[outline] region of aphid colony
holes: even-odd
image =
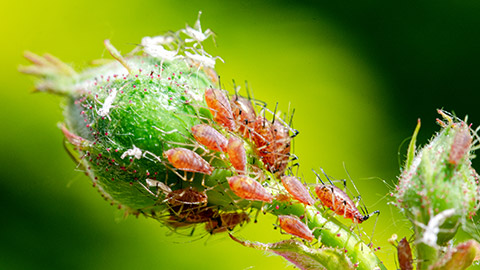
[[[216,123],[227,130],[228,138],[214,127],[208,124],[198,124],[191,128],[192,135],[198,143],[215,152],[222,153],[222,157],[231,164],[233,176],[227,178],[229,187],[234,194],[245,200],[272,203],[274,199],[279,201],[279,196],[273,196],[258,180],[265,178],[261,175],[261,170],[255,170],[254,165],[248,164],[244,142],[238,135],[251,142],[257,148],[255,152],[268,170],[280,178],[283,185],[289,194],[283,199],[288,201],[292,198],[305,205],[314,206],[315,202],[306,186],[296,177],[284,175],[289,160],[291,139],[290,130],[283,121],[268,121],[262,116],[257,117],[250,100],[235,94],[230,102],[226,94],[221,90],[209,88],[205,92],[205,101]],[[170,210],[175,215],[170,217],[173,226],[179,226],[197,223],[205,222],[207,232],[214,233],[232,229],[237,225],[249,220],[248,215],[242,212],[226,212],[222,213],[207,207],[207,199],[206,194],[192,189],[184,189],[180,193],[176,192],[171,196],[169,192],[165,200],[171,205]],[[345,192],[337,187],[330,180],[330,185],[326,185],[317,175],[322,184],[316,185],[314,190],[321,204],[329,208],[337,214],[351,220],[355,223],[361,223],[368,219],[370,215],[362,215],[353,201]],[[203,157],[191,150],[179,147],[165,151],[164,155],[175,169],[203,174],[211,175],[214,169]],[[279,218],[279,225],[285,232],[309,241],[315,238],[311,230],[297,217],[282,214]],[[189,198],[180,206],[171,203],[171,199],[178,201],[178,194]],[[182,222],[173,223],[174,220]]]

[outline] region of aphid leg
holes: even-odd
[[[375,231],[379,216],[380,212],[381,211],[377,210],[373,212],[364,216],[364,220],[368,219],[371,216],[375,214],[377,215],[372,231],[372,233],[370,237],[370,241],[368,245],[370,247],[372,246],[372,242],[374,233]]]
[[[157,161],[162,164],[165,164],[161,159],[160,157],[147,150],[145,150],[142,155],[145,158],[153,162],[156,162]],[[154,158],[152,159],[153,158],[148,158],[147,155],[149,155]]]
[[[158,194],[154,194],[152,191],[139,181],[137,182],[149,193],[153,196],[157,198],[158,198]]]

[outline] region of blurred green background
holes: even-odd
[[[388,186],[395,182],[407,146],[401,143],[410,136],[419,117],[423,120],[419,141],[424,144],[438,128],[435,123],[437,107],[452,111],[462,118],[467,114],[474,125],[480,124],[479,96],[480,28],[480,1],[437,1],[403,4],[366,1],[337,3],[332,1],[91,1],[18,1],[3,2],[0,14],[1,53],[0,100],[2,131],[0,138],[1,163],[0,200],[0,269],[293,269],[283,259],[241,246],[231,241],[226,234],[201,239],[173,236],[156,221],[131,217],[124,220],[121,213],[103,200],[91,186],[90,180],[75,168],[62,146],[62,135],[56,124],[62,121],[60,98],[45,94],[32,94],[33,79],[17,73],[18,65],[27,63],[21,58],[24,50],[41,53],[50,52],[80,70],[90,60],[109,56],[101,42],[108,37],[122,52],[127,52],[144,37],[194,24],[199,10],[203,10],[202,27],[215,30],[217,47],[211,46],[209,51],[225,60],[217,69],[227,89],[233,89],[232,78],[240,83],[247,79],[256,98],[266,101],[273,109],[276,101],[284,112],[290,107],[296,108],[294,127],[301,131],[295,142],[295,152],[300,158],[302,171],[309,181],[315,182],[310,169],[322,167],[335,178],[345,178],[344,162],[370,211],[380,209],[381,213],[374,236],[374,244],[382,247],[377,253],[389,269],[395,269],[394,250],[386,241],[393,233],[409,237],[408,222],[387,202]],[[236,235],[259,241],[276,241],[287,237],[272,229],[275,218],[262,217],[258,224],[249,224]],[[360,226],[370,235],[375,219]]]

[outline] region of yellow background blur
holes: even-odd
[[[46,94],[31,94],[34,80],[17,72],[18,65],[27,63],[21,56],[26,49],[40,54],[50,52],[80,70],[90,60],[109,56],[101,43],[106,37],[123,52],[127,52],[145,36],[152,36],[194,24],[199,10],[203,11],[202,26],[216,32],[217,47],[209,46],[212,54],[221,56],[226,62],[216,65],[223,83],[229,91],[233,89],[232,78],[240,84],[247,80],[256,98],[266,101],[273,110],[277,101],[282,112],[295,107],[294,127],[301,131],[295,142],[295,153],[300,157],[301,171],[310,182],[316,181],[309,169],[323,167],[332,177],[345,178],[344,162],[370,211],[381,209],[373,244],[382,248],[377,253],[389,269],[395,269],[394,250],[386,241],[393,233],[409,237],[408,223],[389,202],[387,184],[395,182],[407,145],[401,143],[410,136],[419,117],[424,120],[419,141],[424,144],[435,130],[436,107],[453,110],[462,118],[468,113],[474,125],[480,124],[479,97],[480,1],[449,1],[404,5],[386,4],[382,1],[337,4],[332,1],[193,1],[18,1],[3,2],[0,14],[1,49],[0,54],[0,117],[1,121],[0,152],[0,269],[293,269],[281,258],[243,247],[231,241],[226,234],[201,239],[173,236],[156,221],[131,217],[123,221],[122,214],[101,199],[86,176],[77,171],[62,146],[62,135],[56,124],[62,121],[60,98]],[[258,224],[250,224],[235,235],[258,241],[275,241],[288,238],[273,229],[274,218],[262,217]],[[361,225],[365,233],[371,234],[374,218]]]

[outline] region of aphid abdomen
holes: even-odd
[[[460,161],[468,152],[472,143],[472,138],[470,134],[469,130],[465,123],[462,123],[454,127],[458,129],[457,133],[456,133],[452,144],[450,153],[449,158],[449,163],[453,165],[457,165]]]
[[[206,147],[211,150],[221,152],[225,152],[227,148],[228,140],[222,134],[212,127],[206,124],[201,124],[191,127],[192,134],[197,141],[198,142]]]
[[[311,241],[315,239],[315,238],[312,232],[308,227],[307,225],[300,221],[297,217],[293,216],[285,215],[280,215],[278,216],[279,220],[279,224],[282,229],[289,234],[299,237],[308,241]]]
[[[229,101],[225,93],[221,90],[208,88],[205,92],[205,100],[209,109],[213,115],[216,122],[225,127],[231,131],[235,131],[236,127],[232,112],[231,106]]]
[[[314,201],[307,189],[296,177],[292,176],[282,176],[281,179],[283,185],[287,190],[295,199],[304,204],[309,205],[313,205]]]
[[[227,152],[229,157],[230,163],[231,161],[232,165],[236,170],[238,174],[245,174],[246,172],[246,161],[247,161],[245,149],[243,142],[243,140],[232,135],[229,139],[228,141]]]
[[[227,179],[231,189],[238,197],[249,200],[262,201],[266,202],[271,203],[273,199],[273,197],[261,184],[257,182],[253,179],[249,177],[243,176],[235,176],[231,177],[227,177]]]
[[[184,148],[173,148],[164,152],[164,156],[166,156],[170,163],[176,168],[183,171],[196,172],[211,175],[213,170],[209,163],[203,159],[200,155],[188,149]]]
[[[329,208],[338,215],[351,220],[356,223],[361,223],[364,221],[364,217],[359,211],[349,196],[342,190],[335,186],[331,185],[322,185],[324,184],[315,186],[315,192],[317,196],[323,205]]]

